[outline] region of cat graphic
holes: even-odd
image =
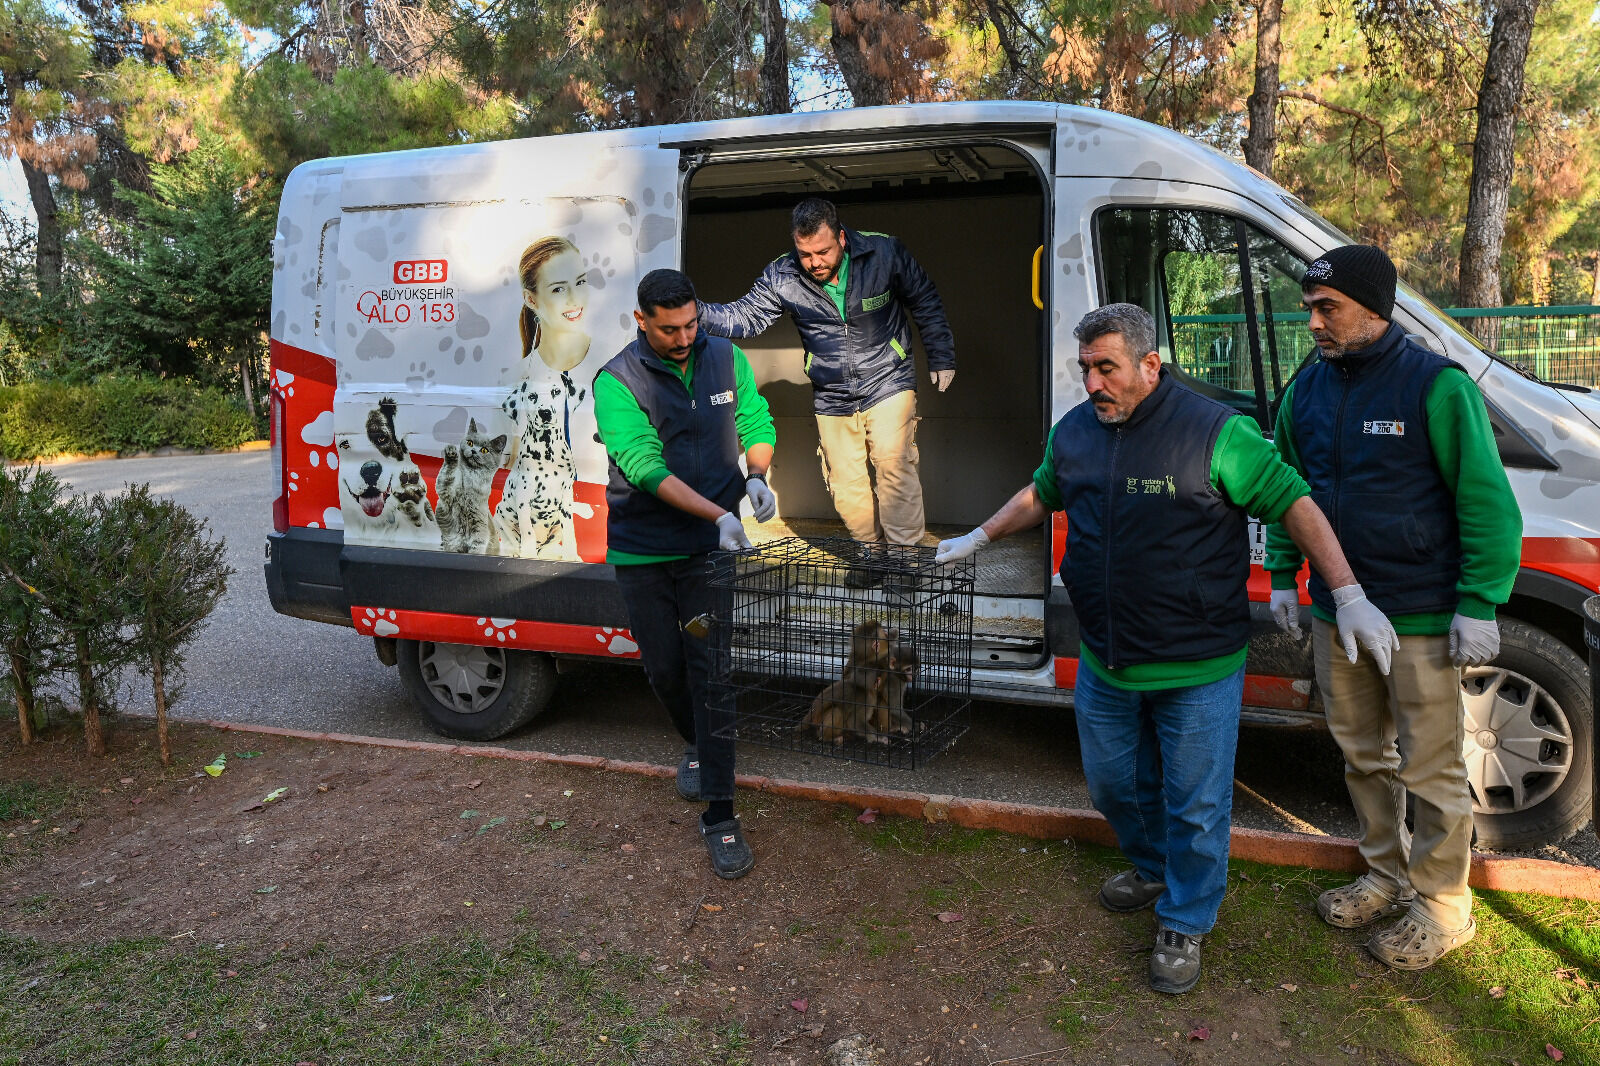
[[[507,440],[504,434],[488,439],[472,418],[459,446],[446,446],[436,485],[438,501],[436,515],[442,550],[460,553],[498,554],[498,541],[488,507],[488,501],[495,473],[500,466]]]

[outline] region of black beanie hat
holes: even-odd
[[[1397,281],[1396,269],[1387,254],[1379,247],[1368,245],[1346,245],[1325,252],[1309,266],[1302,280],[1302,292],[1320,285],[1340,291],[1373,311],[1386,320],[1392,317]]]

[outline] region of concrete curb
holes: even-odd
[[[1105,819],[1095,811],[1046,807],[943,795],[810,782],[751,775],[737,775],[739,787],[787,797],[836,804],[975,829],[991,829],[1044,840],[1070,839],[1116,847],[1115,837]],[[220,721],[192,720],[187,723],[219,730],[451,755],[541,763],[620,772],[657,778],[673,778],[676,768],[641,762],[513,749],[319,732]],[[1474,889],[1527,893],[1600,902],[1600,869],[1534,859],[1473,854],[1469,882]],[[1337,872],[1360,873],[1365,867],[1354,840],[1236,828],[1232,829],[1230,857],[1271,865],[1306,867]]]
[[[145,458],[179,456],[192,456],[266,451],[270,449],[270,440],[245,441],[235,449],[189,449],[172,446],[165,446],[149,451],[122,453],[111,451],[95,453],[62,453],[54,456],[23,460],[6,460],[6,467],[18,467],[34,465],[63,465],[110,459]]]

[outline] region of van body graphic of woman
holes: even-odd
[[[586,357],[592,340],[583,323],[590,292],[580,252],[569,240],[549,235],[526,247],[518,264],[524,299],[520,317],[522,347],[521,376],[501,405],[515,427],[511,466],[495,516],[503,554],[529,558],[578,561],[573,515],[575,472],[571,446],[572,410],[587,398],[587,387],[578,387],[570,374]]]

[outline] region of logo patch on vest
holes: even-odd
[[[886,305],[889,301],[891,297],[891,292],[887,290],[874,296],[866,298],[862,301],[862,308],[863,312],[872,312],[877,310]]]
[[[733,402],[734,394],[732,390],[712,394],[709,398],[711,405],[721,405]]]
[[[1405,423],[1401,421],[1377,421],[1369,420],[1363,422],[1363,433],[1370,435],[1384,435],[1401,436],[1405,435]]]
[[[1130,477],[1126,478],[1126,494],[1160,494],[1164,492],[1170,498],[1175,498],[1176,492],[1173,476],[1169,474],[1162,479],[1156,478],[1138,478]]]

